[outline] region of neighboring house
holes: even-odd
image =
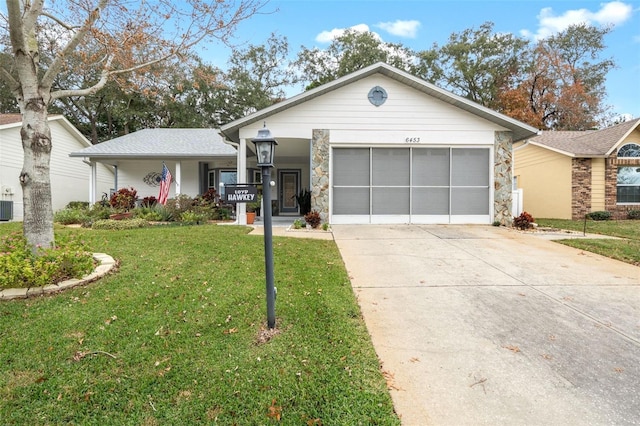
[[[237,183],[236,164],[237,153],[235,148],[223,141],[216,129],[186,129],[158,128],[143,130],[132,133],[70,153],[71,157],[83,158],[92,164],[94,170],[99,164],[107,165],[115,170],[115,181],[113,188],[133,187],[137,192],[140,199],[150,196],[158,197],[163,161],[173,176],[168,198],[183,194],[194,197],[212,188],[224,192],[224,187],[219,183]],[[96,197],[93,201],[99,201],[100,194],[96,190]]]
[[[52,199],[52,204],[54,212],[63,208],[71,201],[90,201],[90,189],[95,185],[89,181],[90,166],[79,159],[69,157],[69,153],[92,145],[67,119],[60,115],[53,115],[48,117],[52,140],[52,149],[50,161],[50,172]],[[0,114],[0,211],[0,216],[7,211],[7,206],[11,204],[12,214],[12,220],[19,221],[23,220],[23,196],[19,178],[23,165],[24,156],[20,132],[22,124],[22,118],[20,114]],[[108,167],[101,167],[96,168],[94,177],[97,190],[108,192],[113,182],[113,173]],[[5,215],[1,220],[7,220]]]
[[[265,124],[277,141],[272,179],[274,183],[274,210],[279,214],[300,214],[294,196],[302,189],[311,188],[313,209],[320,212],[325,221],[335,224],[377,223],[470,223],[489,224],[493,222],[510,223],[512,219],[512,143],[537,135],[536,129],[439,88],[421,79],[383,63],[378,63],[222,126],[220,132],[238,148],[237,176],[247,176],[255,165],[251,141]],[[238,204],[239,223],[245,223],[246,217],[243,204]]]
[[[524,209],[535,218],[583,219],[586,213],[597,211],[610,211],[614,218],[626,218],[627,210],[640,210],[640,119],[635,119],[602,130],[582,131],[547,131],[517,145],[514,149],[514,171],[517,187],[523,189]]]

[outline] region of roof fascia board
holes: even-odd
[[[67,119],[62,115],[57,114],[55,115],[51,115],[46,118],[48,122],[60,121],[62,126],[77,139],[84,145],[87,147],[92,146],[91,142]],[[13,128],[22,126],[22,120],[16,122],[0,125],[0,130],[5,129]]]
[[[529,141],[529,144],[535,146],[555,152],[569,157],[574,158],[576,157],[576,154],[566,151],[562,150],[543,144],[533,141]]]

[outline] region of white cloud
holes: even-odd
[[[402,20],[397,20],[393,22],[381,22],[375,26],[384,30],[393,35],[410,38],[415,38],[417,35],[417,31],[421,24],[419,21],[415,20],[404,21]]]
[[[330,43],[335,39],[341,36],[348,30],[352,30],[358,32],[370,32],[369,26],[365,24],[359,24],[351,27],[339,29],[335,28],[330,31],[324,31],[316,36],[315,40],[320,43]],[[378,34],[372,33],[378,38],[380,38]]]
[[[523,36],[538,40],[543,39],[566,29],[571,25],[578,24],[603,25],[601,26],[622,24],[631,17],[633,10],[632,5],[619,1],[614,1],[601,4],[601,8],[594,12],[584,8],[575,10],[569,10],[560,15],[556,15],[551,7],[543,8],[538,16],[539,23],[539,27],[536,33],[526,30],[520,32]]]

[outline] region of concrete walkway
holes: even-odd
[[[540,236],[489,226],[336,226],[333,233],[348,270],[370,334],[388,380],[395,407],[404,425],[640,425],[640,268],[560,245]]]

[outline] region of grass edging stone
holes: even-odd
[[[87,284],[96,280],[111,272],[118,263],[110,255],[103,253],[94,253],[93,256],[96,261],[99,262],[94,271],[80,279],[75,278],[66,280],[56,284],[51,284],[40,287],[20,288],[12,288],[0,290],[0,301],[4,300],[23,299],[36,296],[52,294],[68,289]]]

